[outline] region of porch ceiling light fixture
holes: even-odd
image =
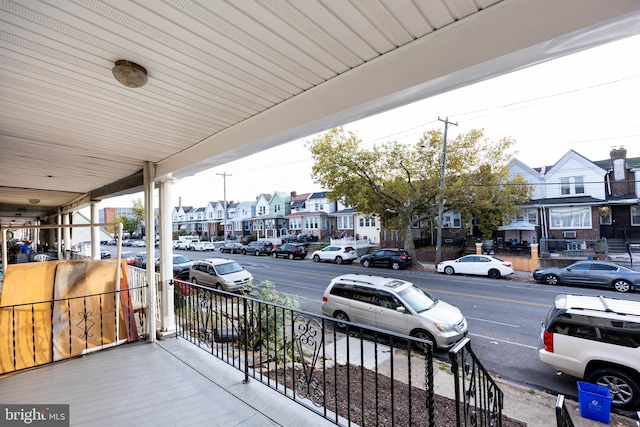
[[[40,199],[33,198],[29,198],[31,199],[28,199],[29,203],[33,204],[34,205],[38,204],[40,201]]]
[[[148,81],[147,74],[147,70],[143,67],[135,63],[125,60],[117,60],[112,70],[113,75],[122,85],[132,88],[139,88],[145,85]]]

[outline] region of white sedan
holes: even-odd
[[[437,271],[448,275],[457,274],[465,274],[486,275],[491,278],[497,279],[514,273],[512,262],[502,260],[494,256],[482,255],[468,255],[454,260],[442,261],[437,266]]]
[[[347,263],[350,264],[357,258],[357,254],[356,250],[352,247],[346,246],[347,247],[337,246],[328,246],[320,250],[314,251],[311,257],[314,262],[325,261],[334,262],[337,264]]]

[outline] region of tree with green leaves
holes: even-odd
[[[114,220],[117,222],[122,223],[123,227],[123,232],[131,234],[135,233],[139,227],[143,225],[145,220],[145,213],[143,204],[141,198],[133,201],[132,215],[121,215]]]
[[[379,216],[385,228],[398,231],[403,238],[405,248],[415,257],[412,227],[422,221],[437,218],[438,211],[437,200],[441,197],[446,200],[446,209],[460,211],[463,216],[479,218],[481,234],[490,236],[504,217],[515,212],[518,205],[529,199],[531,190],[522,179],[509,179],[507,164],[511,157],[509,150],[515,141],[505,138],[495,143],[485,138],[482,130],[473,130],[447,142],[445,177],[445,186],[442,190],[440,185],[443,139],[442,132],[435,130],[427,131],[414,146],[393,142],[375,145],[370,149],[362,149],[362,141],[353,133],[338,127],[318,136],[307,144],[313,159],[312,175],[315,182],[330,192],[331,200],[338,200],[364,214]]]

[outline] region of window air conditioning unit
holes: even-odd
[[[566,238],[576,238],[576,231],[564,231],[563,233],[563,237]]]

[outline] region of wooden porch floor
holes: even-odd
[[[81,357],[13,374],[0,378],[0,401],[4,404],[70,404],[70,426],[289,426],[293,425],[320,426],[335,425],[254,379],[243,385],[244,374],[183,339],[170,338],[153,343],[137,342],[98,352]]]

